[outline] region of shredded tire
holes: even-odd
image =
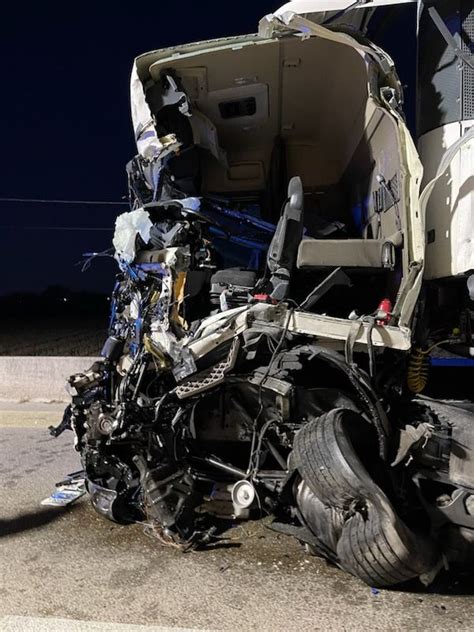
[[[350,437],[364,432],[365,420],[351,410],[336,409],[308,422],[296,436],[294,447],[294,461],[302,479],[297,497],[299,508],[310,529],[334,549],[332,558],[342,568],[361,579],[367,584],[380,587],[394,585],[422,575],[432,569],[436,564],[437,556],[431,542],[411,531],[396,513],[386,494],[370,475],[360,459]],[[339,518],[332,519],[333,533],[328,535],[327,509]]]

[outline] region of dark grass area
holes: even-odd
[[[110,303],[108,295],[84,293],[74,293],[57,287],[49,289],[41,295],[21,294],[0,297],[0,356],[94,356],[99,354],[107,334]]]

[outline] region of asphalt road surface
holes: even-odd
[[[414,586],[409,589],[375,591],[321,559],[307,556],[297,541],[268,529],[264,521],[245,523],[231,530],[228,545],[204,551],[184,554],[174,549],[164,548],[155,540],[145,535],[141,526],[121,527],[96,516],[85,496],[67,510],[40,507],[39,502],[51,493],[57,481],[78,468],[79,462],[72,445],[72,432],[66,432],[57,440],[49,437],[45,427],[59,416],[58,407],[39,410],[37,417],[32,406],[16,406],[10,415],[8,406],[3,403],[0,418],[0,630],[7,632],[31,630],[82,632],[173,629],[242,630],[353,630],[361,629],[414,630],[473,630],[474,623],[474,582],[444,576],[426,594]]]

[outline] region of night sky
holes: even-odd
[[[129,78],[134,56],[149,50],[187,42],[256,31],[259,18],[277,8],[283,2],[239,2],[98,2],[94,3],[12,2],[2,9],[2,96],[0,103],[2,125],[0,197],[81,200],[122,200],[126,193],[125,164],[135,153],[129,107]],[[97,260],[87,273],[81,273],[77,263],[86,251],[100,251],[110,247],[115,215],[128,209],[123,206],[89,206],[46,204],[14,204],[0,201],[0,241],[2,268],[0,295],[15,292],[39,292],[52,285],[62,285],[73,290],[109,291],[116,268],[111,260]],[[405,24],[402,49],[396,45],[400,32],[385,33],[381,40],[400,64],[399,69],[406,83],[414,67],[414,43]],[[409,120],[414,103],[413,91],[408,88]],[[79,231],[79,227],[108,230]]]

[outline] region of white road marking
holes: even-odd
[[[197,632],[198,629],[168,627],[158,626],[128,624],[110,623],[91,621],[84,621],[59,618],[52,618],[12,616],[5,616],[0,619],[0,628],[2,632]],[[210,632],[209,630],[205,630],[199,629],[199,632]]]

